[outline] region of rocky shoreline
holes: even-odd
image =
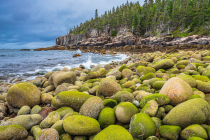
[[[32,80],[25,82],[18,80],[13,83],[15,84],[0,83],[0,89],[2,90],[0,94],[0,135],[2,139],[53,140],[83,140],[120,139],[133,140],[144,139],[151,140],[182,139],[197,140],[208,139],[210,134],[210,60],[210,50],[197,50],[193,51],[185,51],[179,50],[168,53],[163,53],[159,51],[151,53],[134,54],[122,62],[114,62],[110,64],[93,66],[90,70],[82,66],[71,69],[64,68],[60,71],[49,72],[43,76],[39,76]]]

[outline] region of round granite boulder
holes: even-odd
[[[39,104],[41,99],[41,94],[38,88],[34,85],[30,83],[18,83],[20,84],[16,84],[10,87],[9,91],[8,89],[6,100],[9,104],[10,105],[17,108],[21,108],[22,106],[26,105],[30,107],[32,107]]]
[[[23,127],[19,125],[8,125],[4,126],[0,126],[0,139],[5,140],[22,140],[27,138],[28,134],[27,130]]]
[[[209,118],[210,114],[210,106],[208,102],[201,98],[196,98],[184,102],[176,106],[164,117],[163,122],[164,124],[169,125],[174,125],[179,126],[182,128],[184,128],[190,125],[195,124],[201,124],[203,123]]]
[[[123,90],[122,89],[119,84],[115,81],[109,78],[105,78],[101,80],[97,91],[96,94],[97,96],[101,95],[110,97],[111,96],[112,96],[119,91]]]
[[[75,116],[70,116],[65,119],[64,118],[63,124],[64,130],[71,135],[80,135],[84,136],[89,135],[93,135],[99,132],[100,130],[100,125],[97,120],[96,120],[92,118],[80,115],[73,115]]]
[[[100,113],[98,119],[98,121],[102,129],[106,128],[107,126],[115,124],[115,118],[116,120],[115,116],[115,112],[114,109],[110,108],[111,107],[107,107],[103,109]]]
[[[85,101],[83,105],[81,107],[79,113],[82,115],[96,119],[97,119],[100,112],[104,107],[104,106],[103,102],[101,98],[96,96],[92,96],[94,97],[91,97]]]
[[[65,107],[70,107],[75,111],[79,111],[84,102],[89,98],[91,97],[88,94],[80,92],[74,91],[65,91],[63,92],[62,92],[57,95],[52,99],[52,103],[51,103],[53,107],[58,108],[63,107],[67,106]]]
[[[188,83],[181,79],[177,77],[174,77],[170,79],[165,83],[160,92],[160,94],[163,94],[169,97],[170,101],[170,104],[175,105],[176,105],[183,102],[187,100],[193,95],[193,91],[191,87]]]

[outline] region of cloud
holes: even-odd
[[[104,12],[122,4],[126,2],[121,0],[60,0],[37,0],[33,1],[25,0],[2,0],[0,3],[0,48],[6,48],[10,46],[10,48],[32,48],[47,47],[55,44],[55,37],[62,36],[68,33],[69,29],[81,23],[94,17],[95,9],[98,9],[99,15],[104,14]],[[139,4],[142,4],[141,0]],[[136,2],[137,0],[132,1]]]

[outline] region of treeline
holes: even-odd
[[[112,36],[116,36],[116,30],[122,26],[126,26],[134,34],[138,36],[149,34],[155,35],[159,35],[164,32],[170,33],[178,29],[182,34],[192,32],[196,30],[200,30],[200,26],[205,27],[203,30],[210,28],[210,0],[150,0],[145,0],[142,6],[137,2],[135,3],[126,1],[128,2],[120,6],[114,7],[111,10],[105,11],[104,15],[98,16],[98,10],[96,9],[95,13],[95,17],[75,27],[70,29],[69,34],[84,34],[88,35],[94,27],[98,29],[98,30],[103,32],[107,25],[111,26],[112,32]]]

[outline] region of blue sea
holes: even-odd
[[[20,77],[25,80],[29,80],[33,79],[37,76],[42,75],[48,72],[53,71],[61,70],[62,68],[66,67],[70,69],[75,67],[79,67],[80,63],[81,64],[87,68],[90,68],[91,65],[103,64],[107,64],[112,62],[113,61],[121,61],[127,58],[128,56],[124,54],[108,55],[104,55],[89,53],[83,53],[82,54],[80,50],[74,51],[67,51],[69,50],[61,51],[54,51],[56,50],[50,51],[22,51],[13,49],[11,50],[6,50],[0,49],[0,81],[4,81],[6,82],[11,79],[16,77]],[[76,53],[77,53],[83,56],[79,57],[73,58],[72,56]]]

